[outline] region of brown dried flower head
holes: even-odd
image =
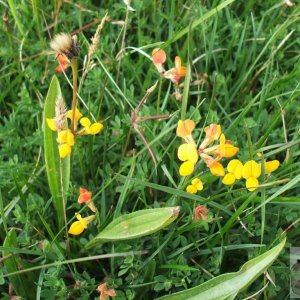
[[[55,51],[57,55],[62,54],[67,55],[68,59],[72,59],[74,57],[78,56],[79,51],[79,47],[77,41],[77,36],[73,36],[73,38],[70,34],[64,33],[60,33],[56,35],[55,35],[53,39],[50,43],[50,47]]]

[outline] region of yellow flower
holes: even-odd
[[[280,163],[278,160],[274,160],[270,161],[265,161],[264,164],[265,171],[268,175],[269,174],[275,171],[279,167]]]
[[[188,119],[183,121],[181,120],[179,120],[178,123],[176,133],[177,136],[184,138],[191,135],[193,130],[194,130],[195,126],[195,124],[193,120]]]
[[[258,178],[261,174],[261,167],[258,163],[253,160],[249,160],[251,161],[248,161],[244,164],[242,172],[242,177],[246,179],[250,178],[251,177]]]
[[[187,69],[186,67],[182,66],[181,58],[178,56],[176,56],[175,59],[175,68],[173,68],[164,73],[164,77],[168,79],[169,79],[176,84],[178,84],[181,78],[184,77],[185,77]]]
[[[228,158],[234,156],[238,151],[240,149],[227,142],[226,144],[225,134],[221,134],[220,138],[219,153],[217,153],[223,157]]]
[[[186,189],[187,192],[192,194],[196,194],[198,190],[199,191],[202,191],[203,189],[203,182],[198,178],[196,178],[192,180],[191,185],[188,185]]]
[[[82,117],[82,114],[76,107],[75,112],[74,122],[77,123],[80,118]],[[72,110],[69,110],[66,115],[66,117],[70,119],[71,121],[73,118]]]
[[[195,164],[198,160],[198,153],[196,148],[195,145],[186,143],[179,146],[177,154],[179,159],[182,161],[190,161]]]
[[[179,146],[177,154],[179,159],[185,163],[182,163],[179,169],[179,172],[181,176],[186,176],[190,175],[193,171],[194,169],[194,165],[197,163],[198,159],[198,153],[195,145],[193,144],[188,144],[186,143]]]
[[[225,171],[223,166],[220,162],[216,161],[214,162],[208,166],[211,172],[214,176],[219,176],[221,177],[225,175]]]
[[[98,122],[92,124],[90,120],[86,117],[84,117],[80,119],[80,124],[85,128],[78,133],[81,134],[89,134],[94,135],[99,133],[103,128],[103,124],[102,124]]]
[[[194,169],[194,165],[191,161],[187,161],[182,163],[179,169],[179,174],[182,176],[187,176],[193,173]]]
[[[210,125],[204,128],[205,134],[206,132],[206,136],[205,138],[201,144],[199,148],[201,149],[205,149],[208,146],[214,141],[218,139],[221,133],[221,126],[217,124],[210,124]]]
[[[70,155],[71,151],[71,148],[74,144],[74,136],[71,132],[70,130],[63,130],[59,132],[58,131],[58,136],[57,141],[61,144],[58,146],[59,150],[60,158],[64,158],[69,155]]]
[[[71,154],[71,146],[67,144],[61,144],[63,145],[59,145],[58,147],[60,158],[64,158],[69,155]]]
[[[83,218],[82,218],[80,214],[76,213],[75,215],[78,221],[73,222],[70,227],[68,233],[74,235],[78,235],[82,233],[87,227],[88,224],[93,221],[95,217],[94,215]]]
[[[256,190],[259,184],[258,180],[257,179],[261,174],[261,167],[258,163],[253,160],[249,160],[251,161],[248,161],[244,164],[242,172],[242,177],[246,179],[246,186],[249,191],[253,191]]]
[[[243,166],[242,162],[237,159],[233,159],[228,163],[227,168],[228,172],[224,177],[222,181],[224,185],[230,185],[234,184],[237,179],[241,179],[242,176]]]

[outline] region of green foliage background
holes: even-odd
[[[2,244],[10,228],[16,228],[18,248],[23,249],[20,256],[34,264],[43,264],[91,255],[146,250],[146,255],[123,257],[64,265],[55,265],[41,271],[38,278],[37,299],[93,299],[97,297],[96,286],[105,280],[118,291],[118,299],[150,299],[198,285],[214,276],[238,270],[244,262],[268,249],[287,231],[288,246],[299,246],[299,91],[300,66],[299,61],[299,5],[289,7],[281,1],[236,1],[178,39],[178,33],[223,1],[132,1],[133,12],[127,10],[123,1],[42,1],[38,0],[24,1],[9,0],[0,4],[3,15],[0,50],[0,155],[1,159],[0,170],[1,191],[0,204],[0,239]],[[49,41],[57,32],[72,32],[102,17],[106,14],[110,17],[101,34],[99,47],[94,58],[95,66],[88,74],[80,94],[96,119],[104,121],[105,129],[100,135],[77,140],[71,163],[71,183],[67,212],[69,220],[79,208],[77,201],[79,187],[83,186],[93,191],[99,212],[98,225],[89,227],[80,237],[71,238],[70,251],[65,250],[64,236],[58,227],[45,172],[43,153],[43,104],[57,62],[49,52]],[[182,103],[174,100],[172,83],[164,80],[142,108],[140,115],[171,114],[171,119],[141,123],[144,133],[159,161],[156,170],[145,147],[131,126],[130,113],[148,89],[159,77],[152,63],[142,52],[149,53],[163,42],[168,57],[167,64],[171,68],[175,56],[179,55],[185,65],[190,61],[192,81],[199,80],[200,84],[190,86],[186,116],[197,123],[196,140],[201,139],[203,127],[212,122],[221,124],[224,132],[240,149],[238,156],[243,161],[254,158],[257,151],[262,151],[267,159],[280,159],[281,167],[264,182],[280,182],[252,193],[246,191],[240,183],[228,189],[202,165],[196,171],[206,184],[204,190],[195,197],[183,192],[185,185],[178,174],[179,162],[175,153],[181,141],[174,133],[183,108]],[[149,237],[125,242],[108,243],[87,253],[80,252],[84,245],[111,221],[117,204],[123,213],[149,208],[181,205],[180,218],[164,230]],[[269,284],[262,294],[263,299],[289,299],[289,252],[288,248],[268,271],[276,286]],[[93,25],[77,33],[80,47],[80,69],[97,25]],[[205,203],[210,210],[210,223],[191,223],[194,206]],[[66,104],[70,107],[71,90],[63,74],[58,74]],[[266,284],[267,279],[260,277],[239,299],[255,293]],[[0,289],[3,299],[8,299],[8,280],[1,279]],[[126,28],[114,21],[123,21],[127,18]],[[1,263],[0,275],[7,272]],[[122,40],[126,48],[121,56]]]

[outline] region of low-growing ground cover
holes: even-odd
[[[180,1],[60,1],[46,2],[35,0],[29,2],[8,0],[0,3],[2,7],[0,105],[1,110],[0,133],[0,241],[0,291],[4,300],[15,296],[32,299],[289,299],[291,291],[297,292],[297,278],[290,281],[290,248],[299,246],[299,117],[299,6],[289,1]]]

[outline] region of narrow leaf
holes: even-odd
[[[57,137],[57,132],[52,131],[48,126],[46,121],[47,117],[51,119],[55,117],[55,105],[57,97],[62,94],[61,93],[59,82],[56,76],[53,76],[48,92],[45,103],[44,112],[44,150],[46,165],[46,169],[48,178],[48,182],[52,196],[55,208],[56,208],[59,227],[62,227],[64,223],[64,206],[66,201],[66,197],[68,189],[70,176],[70,156],[63,159],[60,159],[58,148]]]
[[[169,300],[195,300],[199,299],[212,300],[233,299],[238,293],[247,287],[256,279],[271,265],[281,252],[285,244],[286,240],[285,238],[282,242],[275,247],[261,255],[245,263],[239,271],[234,273],[229,273],[218,276],[196,287],[180,292],[164,296],[157,299],[158,300],[168,299]]]
[[[125,240],[137,238],[142,236],[146,236],[158,231],[163,228],[167,226],[176,219],[179,213],[179,207],[168,207],[166,208],[162,208],[150,209],[142,210],[118,217],[113,221],[101,232],[91,241],[87,244],[86,248],[89,248],[103,242],[108,241]]]
[[[35,295],[36,285],[32,283],[37,281],[37,273],[32,272],[26,275],[24,274],[18,274],[18,270],[19,271],[26,268],[33,266],[25,261],[21,259],[19,254],[14,253],[8,250],[3,250],[4,264],[5,268],[8,273],[13,273],[17,272],[15,275],[7,276],[14,290],[15,294],[19,296],[26,297],[26,299],[33,299]],[[5,239],[3,246],[6,247],[3,249],[10,248],[17,248],[17,237],[14,229],[11,229],[8,233]],[[33,287],[29,289],[28,287]]]

